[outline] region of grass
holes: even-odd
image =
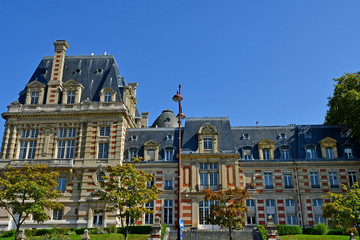
[[[110,233],[112,234],[96,234],[94,235],[90,234],[90,236],[91,240],[121,240],[125,239],[124,235],[120,234]],[[149,234],[130,234],[128,239],[131,240],[146,240],[149,238]],[[68,237],[73,240],[81,240],[82,235],[65,235]],[[15,238],[13,237],[1,238],[0,236],[0,240],[12,240]],[[40,238],[40,236],[38,236],[29,238],[31,240],[35,240]]]
[[[350,237],[348,236],[330,235],[289,235],[287,236],[281,236],[281,239],[284,240],[321,240],[349,240]],[[359,239],[358,235],[357,237],[356,235],[356,239]]]

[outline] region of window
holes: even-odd
[[[329,175],[330,185],[331,188],[339,188],[339,183],[337,175],[337,172],[335,171],[329,171]]]
[[[204,145],[204,150],[209,150],[213,149],[213,142],[212,138],[205,138],[203,139]]]
[[[246,148],[242,149],[243,156],[242,159],[246,160],[250,160],[254,159],[252,157],[251,151],[251,148]]]
[[[310,178],[311,184],[311,188],[320,188],[319,179],[319,177],[318,172],[310,172]]]
[[[155,159],[155,150],[154,149],[151,149],[147,150],[147,160],[150,161],[154,161]]]
[[[74,128],[60,128],[59,130],[58,141],[57,154],[57,158],[63,159],[64,158],[73,158],[74,156],[74,149],[75,143],[76,129]]]
[[[250,186],[250,189],[253,189],[254,188],[253,179],[253,173],[251,170],[250,172],[246,172],[244,173],[245,177],[245,183],[246,187]]]
[[[200,163],[200,190],[207,189],[210,187],[211,190],[217,190],[218,188],[218,164],[216,163]]]
[[[104,180],[105,174],[106,173],[101,172],[99,173],[98,173],[97,177],[97,181],[100,182],[104,182],[105,178]]]
[[[315,147],[313,146],[307,146],[306,149],[306,159],[315,159],[316,157],[315,151]]]
[[[103,214],[101,213],[96,213],[96,211],[94,211],[93,220],[93,225],[98,226],[103,224]]]
[[[248,134],[243,134],[242,138],[245,140],[249,140],[250,139],[250,135]]]
[[[110,135],[110,127],[108,126],[104,126],[106,127],[100,127],[100,136],[103,137],[109,137]]]
[[[246,202],[246,206],[249,207],[255,207],[255,200],[251,199],[247,199]]]
[[[209,225],[211,224],[207,221],[207,217],[208,217],[210,213],[210,209],[212,205],[218,205],[220,204],[216,201],[209,200],[207,201],[200,201],[199,204],[199,224],[202,225]]]
[[[145,224],[153,224],[153,213],[147,214],[149,213],[145,214]],[[152,211],[154,210],[154,202],[152,201],[150,202],[145,204],[145,208],[146,208]]]
[[[67,93],[67,103],[70,104],[74,104],[75,102],[75,92],[71,91]]]
[[[56,190],[61,191],[63,193],[65,193],[66,187],[66,178],[60,178],[56,180],[58,181],[57,182],[58,184]]]
[[[98,156],[99,159],[107,159],[108,157],[109,143],[99,143],[99,147]]]
[[[269,199],[267,199],[266,202],[266,207],[275,207],[275,200]]]
[[[308,139],[312,138],[312,136],[310,132],[306,132],[305,134],[305,138]]]
[[[172,190],[173,188],[173,181],[171,180],[165,180],[165,184],[164,189],[167,190]]]
[[[290,225],[297,225],[297,217],[294,215],[288,215],[287,218],[287,224]]]
[[[345,158],[350,159],[354,158],[353,157],[352,150],[351,148],[344,148],[344,154]]]
[[[164,224],[172,224],[173,222],[172,218],[173,206],[173,201],[171,200],[164,200]]]
[[[357,182],[357,176],[356,171],[352,170],[353,171],[348,171],[348,173],[349,183],[350,187]]]
[[[280,133],[279,135],[279,139],[284,140],[286,139],[286,134],[284,133]]]
[[[132,135],[131,138],[132,141],[137,141],[138,137],[137,135]]]
[[[325,218],[324,218],[320,216],[315,216],[315,224],[322,223],[326,224],[324,223],[326,223]]]
[[[272,173],[270,172],[265,172],[264,175],[265,185],[265,189],[273,189],[273,184]]]
[[[111,102],[111,98],[112,96],[111,92],[108,92],[108,91],[104,93],[104,102]]]
[[[283,176],[284,178],[284,185],[285,189],[292,189],[293,187],[292,180],[292,176],[291,172],[285,172]]]
[[[286,199],[286,207],[295,207],[295,200],[291,199]]]
[[[128,160],[130,161],[134,158],[138,158],[138,149],[136,148],[130,148],[128,151],[128,157],[129,155]]]
[[[256,221],[256,216],[247,216],[247,224],[252,225],[250,224],[254,225],[257,224]]]
[[[19,155],[19,159],[34,159],[35,157],[37,141],[35,140],[37,139],[39,130],[37,129],[24,129],[22,132],[21,136],[20,147]]]
[[[280,158],[285,160],[290,159],[290,153],[288,148],[281,148],[280,151],[280,156],[281,154]]]
[[[168,134],[166,138],[166,140],[170,141],[173,140],[173,135],[169,134]]]
[[[174,154],[174,149],[166,149],[164,150],[165,154],[165,161],[169,161],[173,160]]]
[[[53,220],[62,220],[63,210],[62,209],[60,210],[53,210]]]
[[[265,160],[269,160],[270,158],[270,150],[265,148],[265,149],[262,150],[263,154],[263,159]]]
[[[313,207],[321,207],[323,203],[322,199],[313,199]]]
[[[151,181],[147,181],[146,183],[148,188],[151,188],[154,184],[154,177]]]
[[[329,159],[334,159],[333,148],[327,147],[326,150],[326,158]]]
[[[30,104],[38,104],[39,102],[39,93],[37,92],[32,92],[31,95],[31,100]]]

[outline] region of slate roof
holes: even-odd
[[[123,88],[126,84],[125,80],[120,75],[118,67],[114,57],[111,55],[96,55],[92,56],[65,56],[63,79],[63,83],[64,83],[71,79],[77,81],[84,86],[81,96],[81,102],[88,98],[92,101],[99,102],[99,93],[103,88],[108,87],[112,89],[116,92],[116,101],[122,101],[123,95]],[[36,80],[46,85],[50,80],[53,60],[53,56],[45,56],[41,61],[28,83]],[[26,87],[20,94],[19,101],[21,104],[25,104],[26,91]]]
[[[162,112],[159,116],[154,122],[152,126],[153,127],[160,127],[158,128],[165,127],[178,127],[178,120],[172,111],[168,109],[167,109],[163,111]]]

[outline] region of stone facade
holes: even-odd
[[[218,227],[208,225],[205,218],[212,202],[204,201],[202,190],[209,188],[214,190],[251,185],[251,197],[246,201],[250,211],[247,216],[248,225],[266,224],[266,219],[271,216],[275,223],[308,226],[325,221],[321,216],[322,196],[328,191],[341,192],[340,184],[350,185],[358,181],[360,166],[359,161],[360,149],[345,126],[308,125],[233,127],[227,117],[209,118],[188,118],[182,128],[182,150],[181,183],[178,182],[178,122],[172,111],[166,110],[157,118],[152,127],[148,127],[148,113],[140,113],[136,106],[137,102],[136,95],[137,83],[127,83],[120,75],[115,59],[111,55],[97,56],[64,56],[69,45],[65,40],[55,41],[55,52],[53,57],[44,57],[17,101],[11,103],[2,115],[6,121],[1,153],[0,167],[42,163],[60,172],[58,189],[63,192],[60,200],[65,205],[62,210],[48,212],[52,219],[39,226],[29,218],[23,226],[28,228],[61,226],[72,227],[92,227],[120,224],[111,213],[100,214],[94,212],[105,206],[91,197],[100,187],[101,176],[106,175],[106,166],[131,162],[132,157],[144,157],[142,163],[134,163],[136,167],[154,175],[154,184],[163,191],[158,200],[146,206],[154,210],[154,214],[142,217],[136,224],[153,224],[156,216],[163,223],[173,227],[178,220],[177,207],[177,190],[182,191],[181,214],[186,228],[212,229]],[[0,209],[0,229],[11,229],[13,225],[6,212]]]

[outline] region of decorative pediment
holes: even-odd
[[[330,137],[327,137],[319,141],[319,144],[322,145],[337,144],[337,140],[334,139]]]
[[[45,85],[37,80],[35,80],[31,82],[26,85],[28,89],[29,88],[33,88],[31,89],[36,88],[44,88],[45,86]]]
[[[218,132],[214,126],[210,124],[204,124],[204,125],[200,127],[198,134],[218,134]]]
[[[63,83],[63,85],[64,87],[69,89],[74,88],[74,90],[79,87],[83,88],[82,84],[81,84],[78,82],[72,79],[68,80],[67,82]]]
[[[160,145],[160,144],[153,140],[149,140],[143,144],[145,145],[143,146],[150,147],[151,146],[156,147]]]
[[[257,143],[257,145],[264,145],[262,146],[267,145],[274,145],[274,142],[266,138],[262,140]]]

